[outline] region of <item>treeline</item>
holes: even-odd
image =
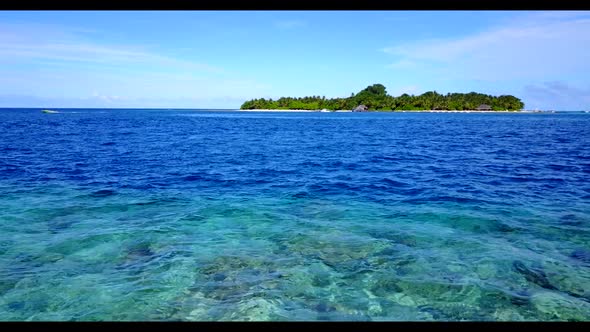
[[[332,110],[351,110],[360,105],[365,105],[370,110],[392,111],[399,110],[473,110],[483,104],[491,106],[493,110],[500,111],[510,110],[511,111],[523,109],[525,105],[520,99],[510,95],[493,96],[474,92],[466,93],[449,93],[445,95],[440,94],[435,91],[430,91],[417,96],[405,94],[395,97],[388,95],[385,86],[378,84],[374,84],[347,98],[338,98],[326,99],[325,97],[315,96],[299,98],[283,97],[277,100],[260,98],[247,101],[242,104],[241,109],[270,109],[319,110],[323,109]]]

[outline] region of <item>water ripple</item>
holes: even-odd
[[[178,110],[64,110],[57,116],[48,116],[39,110],[5,109],[0,112],[0,320],[478,320],[493,321],[590,320],[590,179],[589,116],[578,114],[249,113]]]

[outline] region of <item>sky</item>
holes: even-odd
[[[419,94],[429,91],[467,93],[472,91],[494,95],[512,94],[525,102],[525,109],[590,110],[590,11],[155,11],[0,11],[0,107],[193,108],[235,109],[248,99],[310,96],[347,97],[374,83],[383,84],[390,95]]]

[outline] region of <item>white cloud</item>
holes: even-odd
[[[397,57],[397,69],[403,64],[434,65],[441,69],[436,74],[448,75],[448,79],[476,79],[493,81],[519,79],[538,79],[557,78],[590,70],[590,20],[587,13],[564,12],[566,13],[541,13],[523,16],[523,19],[479,33],[451,39],[426,40],[407,43],[385,48],[384,51]]]
[[[283,21],[278,21],[274,22],[274,23],[277,28],[284,29],[289,29],[303,27],[307,26],[307,22],[306,21],[298,20],[281,20]]]
[[[420,90],[418,86],[414,85],[407,85],[409,86],[404,86],[397,88],[392,89],[392,91],[388,91],[389,94],[395,96],[399,96],[403,94],[413,95],[419,94]]]
[[[80,29],[70,29],[53,25],[34,25],[27,26],[20,24],[12,24],[2,23],[0,27],[0,63],[20,63],[33,61],[46,65],[58,62],[118,66],[126,66],[133,64],[148,66],[167,66],[179,69],[212,72],[222,72],[221,68],[202,63],[171,57],[152,50],[147,50],[145,46],[139,45],[111,45],[89,41],[84,38],[82,33],[88,31]]]
[[[230,96],[207,97],[162,98],[158,97],[148,98],[144,97],[134,98],[98,94],[93,96],[74,98],[48,97],[42,97],[31,95],[0,95],[0,107],[23,107],[46,108],[161,108],[165,109],[170,108],[237,109],[247,99]]]
[[[176,58],[148,45],[116,45],[99,42],[85,30],[57,25],[0,23],[0,85],[3,95],[0,104],[7,106],[19,105],[23,107],[48,104],[62,107],[223,107],[224,101],[228,107],[233,107],[254,96],[267,92],[269,86],[227,70],[204,63]]]
[[[570,110],[571,111],[588,110],[590,103],[590,86],[584,89],[582,88],[575,87],[567,83],[559,81],[552,81],[541,84],[525,86],[524,93],[528,101],[527,108]]]
[[[414,61],[406,59],[403,59],[396,62],[386,66],[387,68],[396,69],[409,69],[418,67],[419,65]]]

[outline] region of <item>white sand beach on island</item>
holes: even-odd
[[[296,112],[322,112],[326,113],[330,112],[353,112],[350,110],[338,110],[334,111],[310,110],[299,110],[279,109],[240,109],[237,111],[248,112],[287,112],[291,113]]]
[[[407,113],[518,113],[524,111],[489,111],[467,110],[406,110],[384,111],[377,111],[371,110],[369,111],[363,111],[357,113],[379,112],[384,113],[398,113],[402,112]],[[354,112],[351,110],[339,110],[333,111],[311,110],[299,110],[277,109],[239,109],[236,111],[245,112],[286,112],[290,113],[301,112],[320,112],[324,113],[343,112]]]

